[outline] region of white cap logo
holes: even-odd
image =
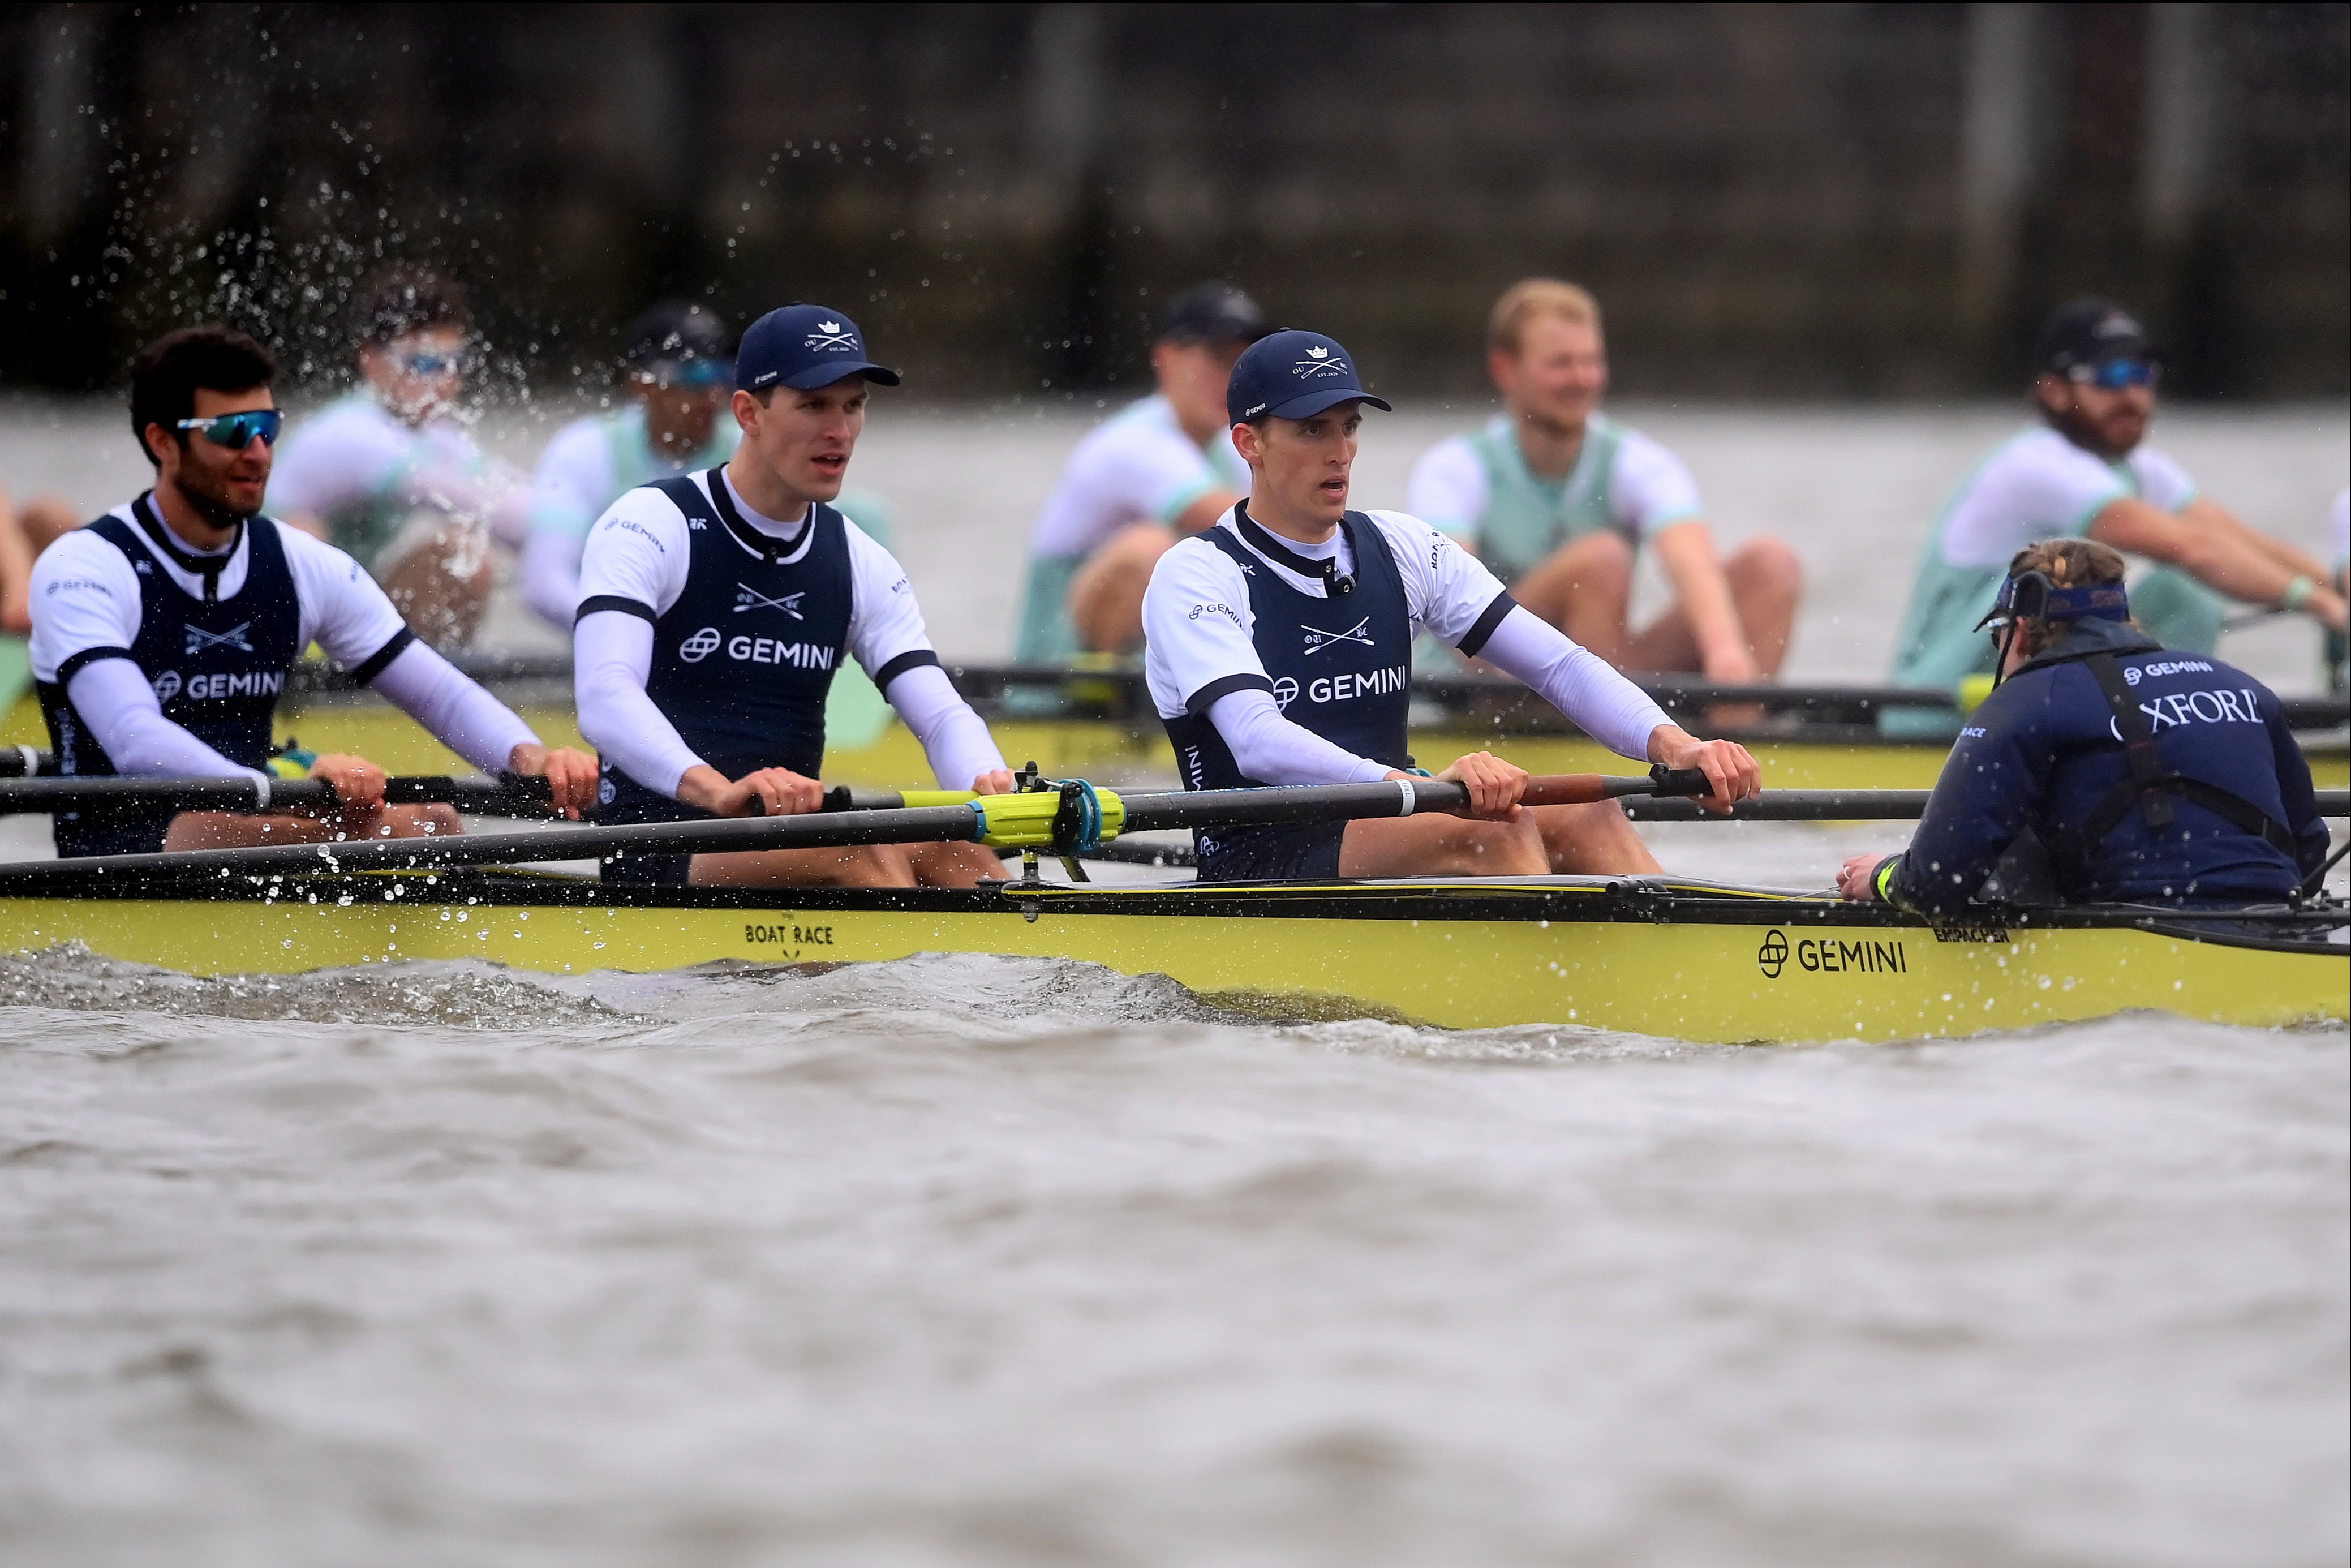
[[[1328,349],[1318,345],[1305,350],[1306,357],[1293,363],[1293,371],[1301,381],[1349,374],[1344,357],[1333,357]]]
[[[857,346],[854,333],[845,328],[841,322],[829,319],[816,323],[816,330],[805,338],[805,345],[809,348],[830,350],[854,351]]]

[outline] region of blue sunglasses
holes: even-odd
[[[698,359],[657,361],[643,367],[637,373],[658,387],[700,389],[719,384],[734,378],[735,368],[731,360]]]
[[[2119,359],[2091,366],[2075,365],[2069,372],[2070,379],[2078,383],[2094,385],[2105,391],[2117,391],[2129,386],[2158,386],[2162,368],[2153,361]]]
[[[212,444],[239,452],[256,440],[275,445],[283,424],[283,412],[273,409],[240,413],[206,418],[193,418],[177,422],[174,428],[183,433],[196,432]]]

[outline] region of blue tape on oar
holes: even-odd
[[[1062,808],[1055,818],[1055,847],[1058,853],[1083,855],[1101,848],[1103,816],[1100,798],[1095,787],[1084,779],[1066,780],[1061,784]]]

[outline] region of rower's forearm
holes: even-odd
[[[411,643],[371,683],[372,689],[408,714],[429,733],[482,771],[494,774],[505,769],[517,746],[538,745],[538,737],[514,712],[422,641]]]
[[[2231,536],[2215,534],[2199,540],[2182,552],[2175,563],[2208,586],[2227,596],[2251,604],[2278,605],[2298,574],[2265,552]]]
[[[1567,717],[1614,751],[1629,758],[1646,758],[1651,734],[1671,722],[1652,698],[1605,662],[1521,607],[1506,616],[1479,652],[1480,656],[1534,689]]]
[[[1667,528],[1652,541],[1660,565],[1690,624],[1700,654],[1708,664],[1748,657],[1749,642],[1705,524],[1694,519]]]
[[[976,779],[1006,767],[987,725],[955,689],[943,669],[935,665],[918,665],[901,674],[884,694],[923,747],[939,786],[951,791],[969,789]]]
[[[2263,558],[2294,576],[2307,576],[2318,582],[2325,582],[2329,575],[2318,560],[2286,542],[2255,529],[2231,512],[2210,502],[2199,502],[2190,507],[2190,515],[2209,521],[2247,550]]]

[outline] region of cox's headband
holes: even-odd
[[[2031,570],[2007,578],[1992,608],[1977,624],[1976,630],[2026,620],[2069,622],[2091,619],[2126,621],[2131,617],[2126,589],[2120,581],[2060,589],[2044,572]]]

